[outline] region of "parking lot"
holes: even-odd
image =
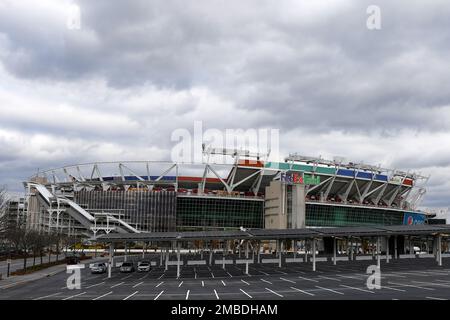
[[[119,273],[118,268],[113,269],[112,277],[108,279],[107,274],[91,274],[89,269],[81,269],[81,289],[68,290],[66,283],[69,274],[62,272],[54,276],[0,291],[0,299],[65,300],[136,300],[154,300],[167,299],[190,300],[245,299],[360,299],[413,299],[446,300],[450,298],[450,260],[444,259],[443,267],[438,267],[433,258],[421,259],[395,259],[389,263],[381,262],[381,289],[368,289],[366,283],[369,276],[366,272],[368,266],[377,263],[373,261],[364,261],[340,262],[335,266],[329,262],[317,263],[317,272],[312,272],[310,263],[290,263],[280,268],[275,264],[252,264],[249,268],[249,274],[245,275],[245,265],[227,265],[224,271],[221,265],[183,266],[180,278],[176,279],[176,266],[169,266],[167,271],[162,267],[153,267],[150,272]],[[138,256],[128,260],[140,260]]]

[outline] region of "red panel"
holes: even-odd
[[[264,167],[264,163],[262,161],[248,160],[240,160],[238,163],[238,165],[243,166],[256,167],[261,168],[259,167]]]
[[[411,179],[405,179],[403,183],[404,185],[413,186],[413,180]]]
[[[179,176],[178,179],[180,181],[196,182],[200,182],[202,181],[202,177],[195,177]],[[220,179],[216,178],[206,178],[206,182],[213,183],[220,183]]]

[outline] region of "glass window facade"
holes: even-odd
[[[177,197],[177,231],[190,230],[238,229],[240,226],[247,228],[264,228],[264,201],[247,200],[225,199],[198,197]]]
[[[373,209],[365,207],[355,207],[335,206],[312,204],[306,204],[306,225],[309,226],[360,226],[383,225],[401,225],[403,222],[403,212],[393,210]]]

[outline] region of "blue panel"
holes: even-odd
[[[383,181],[387,182],[388,181],[388,177],[386,175],[382,175],[378,174],[375,176],[375,180]]]
[[[358,172],[357,175],[358,178],[371,179],[372,179],[372,173],[364,172]]]
[[[176,177],[174,176],[165,176],[161,179],[159,180],[170,181],[175,181],[176,179]],[[155,180],[160,177],[158,176],[151,176],[151,180]]]
[[[112,177],[103,177],[103,180],[106,181],[112,181],[115,179]]]
[[[353,170],[343,169],[339,169],[337,173],[337,175],[345,176],[354,177],[355,173],[355,171]]]
[[[407,213],[404,213],[404,217],[403,224],[405,225],[409,225],[424,224],[425,222],[425,215],[416,213],[405,212]]]

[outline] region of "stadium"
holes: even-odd
[[[24,183],[26,190],[24,209],[27,227],[46,232],[56,231],[71,235],[83,235],[91,237],[107,233],[137,233],[255,229],[290,229],[316,227],[383,226],[426,223],[429,215],[417,209],[426,191],[425,187],[428,177],[414,173],[343,161],[343,159],[328,160],[291,154],[283,162],[263,161],[260,155],[245,151],[211,148],[203,152],[209,156],[219,154],[232,158],[232,164],[218,164],[207,161],[199,164],[187,164],[151,161],[107,162],[72,165],[40,172]]]

